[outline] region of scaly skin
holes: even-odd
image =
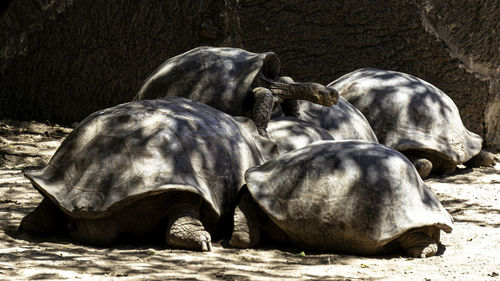
[[[236,208],[234,216],[234,228],[230,242],[230,245],[236,248],[253,248],[258,246],[264,240],[271,243],[273,245],[281,245],[288,246],[292,244],[290,239],[286,233],[275,224],[272,221],[259,207],[248,192],[243,194],[237,207]]]
[[[274,103],[274,107],[278,104],[280,104],[282,110],[285,116],[290,116],[298,118],[300,114],[300,107],[299,102],[295,99],[284,99],[278,95],[274,95],[275,102]],[[290,84],[294,82],[292,78],[287,76],[282,76],[277,79],[277,82],[281,82]]]
[[[397,240],[409,256],[420,258],[424,258],[432,256],[436,254],[438,250],[438,246],[436,241],[425,233],[422,229],[417,229],[415,230],[409,231],[401,235]]]
[[[234,217],[234,227],[232,236],[230,241],[230,245],[237,248],[249,248],[257,246],[260,243],[261,235],[260,225],[257,217],[255,211],[256,206],[254,205],[253,200],[250,195],[247,193],[242,196],[242,197],[238,206],[236,207]]]
[[[267,88],[275,95],[284,99],[305,100],[322,105],[330,106],[338,103],[339,94],[336,90],[314,82],[291,82],[294,80],[283,78],[284,79],[271,80],[265,77],[261,74],[259,74],[257,84]]]
[[[410,150],[406,151],[401,151],[414,165],[422,179],[428,177],[431,172],[435,172],[440,173],[446,175],[453,174],[456,169],[456,163],[449,160],[444,159],[440,157],[435,153],[428,152],[421,150]]]
[[[253,99],[252,111],[250,117],[256,125],[260,135],[269,138],[266,129],[272,113],[273,107],[280,103],[284,103],[284,111],[287,116],[298,116],[299,106],[297,100],[305,100],[326,106],[330,106],[338,103],[339,95],[337,91],[320,84],[311,82],[294,82],[290,77],[281,77],[275,80],[267,79],[263,74],[259,73],[254,83],[254,87],[251,92]]]
[[[190,249],[200,251],[211,251],[211,236],[205,229],[200,219],[199,210],[199,206],[195,204],[190,204],[186,202],[181,202],[181,203],[174,205],[168,215],[168,224],[166,234],[166,244],[171,247],[174,248]]]
[[[481,150],[478,154],[473,157],[468,161],[464,163],[465,166],[470,167],[478,167],[485,166],[483,167],[493,166],[497,163],[496,162],[500,161],[494,154],[483,150]]]
[[[428,177],[432,170],[433,165],[432,164],[428,159],[422,158],[417,159],[413,160],[413,164],[422,179]]]
[[[49,235],[53,235],[65,230],[66,220],[62,211],[53,203],[47,198],[43,198],[42,202],[37,206],[35,210],[23,218],[18,229],[21,232],[27,232],[42,236]]]
[[[273,96],[270,90],[262,87],[257,87],[252,90],[252,94],[254,95],[254,103],[252,109],[251,115],[250,117],[254,122],[260,135],[269,139],[269,137],[266,128],[267,130],[268,123],[271,117],[272,112],[273,108]]]

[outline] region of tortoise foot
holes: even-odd
[[[470,167],[479,167],[483,166],[486,167],[490,166],[494,166],[497,161],[500,161],[494,154],[483,150],[481,150],[478,154],[473,157],[468,161],[464,163],[465,166]]]
[[[438,246],[436,241],[422,231],[415,231],[413,232],[409,232],[402,235],[397,239],[401,245],[405,250],[409,256],[414,257],[420,258],[424,258],[432,256],[436,254],[438,250]]]
[[[420,158],[413,161],[413,163],[417,171],[422,179],[428,177],[431,172],[432,168],[433,167],[432,162],[427,159],[423,158]]]
[[[64,227],[66,223],[66,220],[63,214],[58,207],[53,204],[48,198],[44,198],[40,204],[36,208],[36,209],[24,217],[21,222],[18,229],[19,232],[27,232],[32,233],[38,235],[47,236],[54,235],[60,232],[64,231]]]
[[[201,246],[202,244],[201,249],[204,253],[206,251],[210,251],[212,250],[211,237],[209,236],[202,235],[200,236]]]
[[[433,256],[437,253],[438,249],[438,245],[435,243],[430,243],[426,246],[414,247],[407,249],[406,250],[409,256],[415,257],[418,258],[426,258],[432,256]]]
[[[174,248],[186,249],[200,251],[211,251],[212,246],[211,243],[211,236],[205,229],[201,221],[200,220],[198,207],[193,205],[185,205],[183,206],[177,206],[169,215],[167,232],[166,233],[166,244],[171,247]]]
[[[249,194],[244,194],[241,199],[240,204],[236,207],[234,217],[234,227],[231,239],[229,243],[232,246],[236,248],[248,248],[255,247],[260,241],[260,231],[258,223],[258,219],[254,211],[254,207],[250,201],[251,199]]]

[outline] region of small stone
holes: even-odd
[[[494,272],[491,273],[487,275],[491,277],[496,277],[500,275],[498,274],[500,273]]]

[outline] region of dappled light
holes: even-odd
[[[134,99],[152,99],[177,96],[184,97],[204,103],[232,115],[244,116],[244,111],[252,108],[244,108],[244,102],[254,80],[260,70],[265,75],[276,80],[280,70],[280,62],[276,54],[271,52],[261,53],[254,53],[236,48],[223,48],[199,47],[167,60],[154,71],[145,81]]]
[[[264,279],[269,280],[303,278],[303,273],[296,268],[306,266],[311,270],[311,276],[324,276],[321,271],[315,272],[314,267],[332,264],[348,264],[358,257],[328,254],[301,256],[299,248],[286,251],[270,248],[265,251],[253,250],[243,250],[228,248],[220,242],[215,242],[212,252],[205,253],[165,248],[163,244],[149,241],[121,243],[111,247],[102,248],[79,244],[71,240],[66,236],[38,237],[16,231],[21,218],[29,212],[41,198],[26,179],[22,179],[20,171],[16,171],[20,184],[1,187],[2,192],[7,188],[13,191],[5,194],[9,201],[0,201],[0,218],[2,232],[0,242],[0,276],[4,278],[21,276],[25,279],[45,278],[50,279],[73,279],[75,275],[81,278],[143,278],[146,274],[148,278],[174,280],[200,280],[217,279],[244,280]],[[339,278],[354,276],[353,273],[345,275],[336,274]],[[28,194],[31,201],[25,200]]]
[[[109,248],[101,248],[78,244],[65,235],[38,237],[16,231],[21,219],[35,208],[42,198],[17,166],[7,159],[0,171],[0,272],[0,279],[81,279],[126,280],[149,279],[178,280],[211,280],[216,279],[239,280],[274,280],[278,279],[287,280],[307,279],[318,280],[346,280],[381,279],[417,277],[425,273],[426,278],[438,280],[444,276],[458,278],[469,272],[474,272],[479,276],[486,278],[498,269],[495,260],[498,249],[496,238],[500,233],[498,209],[494,203],[498,201],[499,165],[492,167],[460,169],[456,175],[445,177],[431,177],[427,183],[455,219],[454,230],[450,235],[442,235],[442,241],[437,256],[423,260],[405,258],[403,252],[387,255],[369,256],[347,255],[330,252],[313,252],[298,248],[269,247],[243,250],[228,248],[227,239],[214,243],[211,253],[167,249],[161,241],[154,243],[150,240],[132,241],[123,241]],[[59,137],[49,137],[44,134],[53,130],[72,131],[68,128],[35,123],[6,123],[0,120],[0,128],[5,128],[1,148],[13,154],[29,145],[37,149],[39,158],[48,161],[45,154],[52,155],[61,141]],[[30,158],[24,158],[29,162],[20,162],[21,167],[30,167]]]
[[[451,5],[445,1],[295,1],[231,0],[143,1],[3,0],[0,5],[0,204],[0,280],[286,280],[486,280],[500,280],[500,67],[498,23],[499,1],[456,1]]]
[[[498,206],[498,187],[500,187],[500,163],[493,167],[485,167],[480,170],[477,168],[459,168],[458,172],[450,176],[438,176],[430,177],[428,181],[428,185],[432,186],[434,190],[439,190],[445,193],[440,195],[441,203],[454,218],[455,223],[465,223],[482,227],[491,228],[500,228],[500,221],[497,219],[500,214],[500,210]],[[482,192],[477,192],[471,197],[465,197],[460,195],[460,189],[471,190],[480,189]],[[450,183],[458,187],[453,189],[449,187]]]
[[[146,234],[157,228],[164,218],[171,200],[169,195],[184,192],[197,194],[203,199],[202,218],[206,218],[205,225],[210,226],[216,225],[227,228],[231,225],[218,219],[230,219],[239,188],[244,184],[243,174],[246,170],[276,156],[275,144],[259,136],[255,127],[248,119],[237,119],[203,104],[182,98],[161,99],[140,101],[124,104],[94,113],[80,123],[64,141],[47,166],[40,170],[25,171],[27,176],[38,190],[66,213],[70,222],[74,219],[98,219],[103,220],[98,229],[118,229],[115,231],[139,235]],[[92,242],[95,238],[87,238],[82,234],[82,240]]]
[[[352,104],[364,114],[377,136],[379,142],[401,151],[412,149],[428,150],[446,160],[457,164],[465,162],[480,152],[482,139],[477,135],[467,130],[463,124],[456,106],[448,96],[436,87],[416,77],[399,72],[384,70],[365,68],[346,74],[328,85],[343,93],[343,97]]]
[[[496,228],[500,227],[500,223],[491,223],[491,221],[487,219],[489,216],[498,215],[500,214],[500,210],[497,206],[487,205],[478,204],[465,199],[445,199],[440,201],[454,218],[454,222],[465,222],[475,224],[482,227],[487,227]],[[464,217],[465,212],[474,212],[482,214],[486,219],[470,219]]]
[[[219,110],[234,116],[245,116],[251,118],[257,126],[261,135],[267,137],[265,130],[274,106],[280,103],[285,107],[290,105],[289,101],[308,100],[320,104],[329,105],[336,104],[339,96],[336,90],[311,82],[295,82],[289,77],[279,77],[280,62],[276,54],[272,52],[256,53],[237,48],[219,47],[198,47],[167,60],[154,71],[144,82],[133,100],[153,99],[167,97],[183,97],[209,105]]]
[[[383,145],[362,141],[322,141],[290,152],[249,170],[246,174],[247,186],[255,201],[281,229],[285,231],[296,246],[307,249],[336,251],[361,254],[371,254],[394,250],[395,246],[388,243],[410,229],[427,226],[436,226],[447,232],[451,231],[452,223],[451,218],[434,195],[420,178],[410,162],[398,152]]]
[[[284,153],[296,149],[301,148],[316,141],[327,140],[332,140],[334,139],[330,133],[324,129],[298,119],[294,117],[277,117],[270,120],[267,129],[270,139],[277,144],[280,153]]]
[[[356,139],[377,142],[377,138],[365,117],[353,106],[342,97],[340,97],[337,105],[329,106],[324,106],[305,101],[300,101],[300,106],[301,112],[299,119],[327,130],[335,140],[341,140]]]

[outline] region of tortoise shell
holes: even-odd
[[[134,100],[151,99],[178,96],[198,101],[235,116],[242,116],[247,109],[243,108],[249,91],[259,72],[271,79],[277,79],[280,71],[280,61],[274,52],[254,53],[238,48],[198,47],[167,60],[156,69],[144,82]]]
[[[127,103],[96,112],[84,119],[63,142],[46,167],[42,169],[25,173],[39,192],[50,199],[68,215],[81,218],[97,218],[106,216],[115,211],[146,197],[172,191],[184,191],[198,194],[217,216],[230,211],[234,204],[235,197],[244,182],[244,172],[249,168],[268,160],[276,155],[276,145],[259,135],[252,121],[246,118],[235,118],[204,104],[182,98],[167,98]]]
[[[271,119],[268,124],[267,131],[271,140],[277,144],[279,152],[282,153],[301,148],[316,141],[327,140],[335,140],[328,131],[324,129],[298,119],[294,117],[287,116],[285,117],[278,117]]]
[[[254,200],[273,222],[285,232],[296,246],[305,249],[336,251],[360,254],[373,254],[382,253],[394,249],[393,240],[408,230],[421,227],[436,227],[446,232],[452,232],[452,219],[431,190],[424,183],[409,160],[397,151],[377,143],[355,140],[343,141],[320,141],[282,155],[254,168],[249,169],[245,175],[248,189]]]
[[[342,97],[339,97],[338,105],[329,106],[325,106],[305,101],[299,101],[301,114],[300,113],[299,119],[327,130],[335,140],[357,140],[364,140],[373,142],[377,142],[377,138],[370,125],[362,113]]]
[[[328,85],[341,92],[343,97],[363,113],[373,129],[380,143],[387,145],[399,151],[414,150],[419,150],[433,153],[444,160],[457,164],[464,163],[481,151],[482,138],[478,135],[471,132],[464,127],[457,108],[451,98],[438,88],[423,80],[408,74],[394,71],[365,68],[346,74]]]

